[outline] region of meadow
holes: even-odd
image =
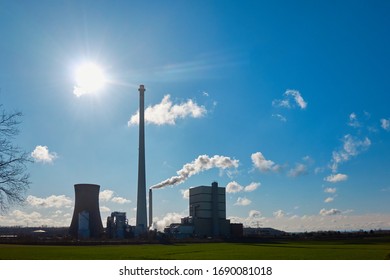
[[[307,241],[255,243],[182,243],[165,245],[161,244],[123,245],[108,245],[80,246],[68,245],[64,246],[52,245],[32,245],[0,244],[0,259],[7,260],[129,260],[133,259],[142,260],[379,260],[390,259],[390,243],[388,239],[373,242],[324,241]]]

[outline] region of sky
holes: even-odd
[[[154,226],[159,229],[188,215],[188,188],[201,185],[210,185],[214,181],[226,189],[227,219],[253,227],[271,227],[292,232],[331,230],[390,229],[390,98],[389,94],[390,38],[390,1],[56,1],[16,1],[0,0],[0,103],[6,111],[21,111],[23,115],[19,135],[12,141],[30,154],[33,163],[28,165],[31,183],[24,205],[12,207],[0,216],[0,226],[70,226],[74,204],[74,183],[100,184],[100,207],[103,224],[112,211],[126,211],[130,224],[135,225],[138,152],[138,133],[139,85],[145,85],[146,184],[154,188]],[[83,74],[86,68],[95,75]]]

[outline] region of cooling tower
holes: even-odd
[[[103,232],[103,227],[99,207],[99,194],[100,186],[93,184],[74,184],[75,194],[75,204],[73,216],[71,224],[69,230],[70,235],[76,238],[82,239],[89,238],[100,238]]]

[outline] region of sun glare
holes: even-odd
[[[101,67],[93,63],[89,62],[81,65],[76,69],[75,76],[75,80],[76,84],[74,88],[74,95],[79,96],[86,94],[91,94],[95,93],[101,89],[106,84],[106,79],[103,71]]]

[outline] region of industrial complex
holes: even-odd
[[[136,225],[132,226],[128,224],[125,212],[113,212],[107,219],[107,224],[105,232],[102,224],[99,206],[99,194],[100,186],[93,184],[77,184],[74,186],[75,192],[75,203],[73,216],[69,230],[69,234],[74,238],[81,239],[98,238],[105,237],[118,239],[129,237],[138,236],[147,233],[152,224],[153,218],[153,208],[152,189],[149,190],[149,224],[147,220],[146,189],[145,150],[144,103],[144,97],[145,89],[144,85],[140,85],[139,90],[140,97],[139,120],[139,145],[138,168],[137,205],[136,221]],[[242,236],[243,229],[242,224],[232,224],[226,218],[226,197],[225,188],[219,187],[217,182],[213,182],[210,186],[201,186],[190,188],[189,197],[189,216],[181,218],[181,223],[171,225],[165,229],[165,233],[170,236],[181,237],[219,237]]]

